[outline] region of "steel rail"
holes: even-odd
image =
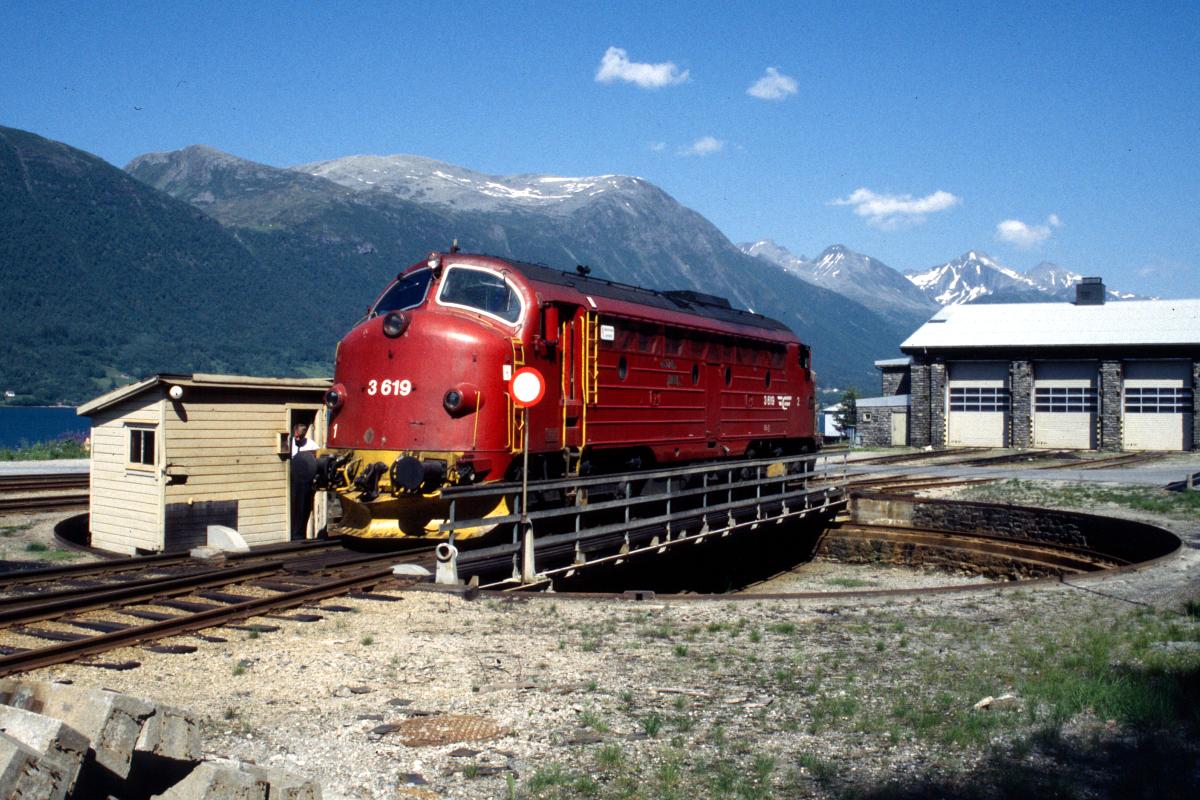
[[[19,511],[24,511],[65,508],[84,506],[89,503],[89,494],[69,494],[67,495],[45,495],[29,497],[7,498],[0,498],[0,513]]]
[[[23,652],[0,656],[0,677],[57,664],[104,652],[119,647],[196,631],[215,626],[289,608],[349,592],[357,588],[370,587],[393,577],[389,567],[332,580],[312,587],[302,588],[265,598],[258,598],[220,608],[196,612],[176,619],[164,620],[71,642],[66,642]]]
[[[21,585],[57,580],[62,578],[117,574],[130,571],[156,569],[177,565],[197,563],[197,559],[186,553],[163,553],[152,555],[121,558],[117,560],[48,567],[4,573],[0,573],[0,592]],[[260,546],[243,553],[226,553],[226,561],[240,561],[290,555],[342,545],[337,537],[316,539]]]
[[[85,473],[46,473],[38,474],[0,475],[0,492],[31,491],[47,489],[80,488],[85,489],[89,487],[89,475]]]

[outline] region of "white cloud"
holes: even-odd
[[[759,79],[747,89],[747,94],[754,97],[765,100],[782,100],[798,91],[798,83],[794,78],[781,74],[776,67],[767,67],[765,75]]]
[[[1013,219],[1004,220],[997,224],[995,235],[997,239],[1014,245],[1023,249],[1029,249],[1039,246],[1052,236],[1054,230],[1063,226],[1057,214],[1050,214],[1045,224],[1031,225],[1019,220]]]
[[[830,205],[841,205],[852,206],[856,215],[866,218],[869,224],[884,229],[894,229],[904,224],[918,224],[924,221],[926,215],[947,210],[961,203],[963,198],[942,190],[938,190],[924,197],[915,198],[911,195],[898,195],[878,194],[866,188],[859,188],[847,197],[830,201]]]
[[[607,83],[618,81],[629,82],[646,89],[655,89],[687,81],[689,77],[689,70],[680,70],[672,61],[655,64],[631,62],[628,58],[627,51],[621,48],[609,47],[603,55],[595,77],[596,82]]]
[[[718,152],[723,149],[725,143],[712,136],[703,136],[688,146],[679,150],[679,155],[690,156],[707,156]]]
[[[656,141],[649,143],[648,148],[653,152],[664,152],[667,147],[666,143],[661,141]]]

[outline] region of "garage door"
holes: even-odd
[[[1033,441],[1035,447],[1073,449],[1094,449],[1097,445],[1097,364],[1093,362],[1039,362],[1034,365]]]
[[[1123,448],[1127,450],[1181,450],[1190,449],[1192,437],[1193,415],[1193,392],[1190,362],[1184,361],[1128,362],[1124,365],[1124,395]]]
[[[1007,441],[1009,403],[1008,366],[1006,362],[960,362],[948,364],[948,401],[947,444],[951,446],[979,446],[1004,447]]]

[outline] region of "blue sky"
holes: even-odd
[[[0,4],[0,122],[81,147],[119,165],[142,153],[204,143],[252,160],[283,166],[359,153],[408,153],[428,156],[489,173],[628,174],[643,176],[711,220],[734,241],[768,237],[809,257],[837,241],[902,269],[927,267],[977,248],[1020,270],[1045,260],[1106,279],[1110,286],[1166,296],[1200,296],[1200,3],[757,3],[494,3],[65,3],[11,1]],[[767,91],[748,91],[765,77]]]

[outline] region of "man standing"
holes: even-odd
[[[313,507],[313,483],[317,470],[317,463],[315,453],[318,448],[317,444],[307,437],[308,425],[298,422],[293,428],[290,452],[290,539],[293,541],[307,539],[307,526]]]

